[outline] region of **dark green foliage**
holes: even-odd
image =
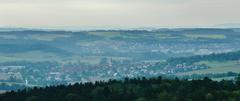
[[[220,82],[214,81],[206,77],[201,80],[179,80],[178,78],[174,79],[162,79],[162,77],[154,78],[148,78],[150,79],[144,78],[134,78],[132,79],[126,78],[123,81],[119,80],[109,80],[108,82],[98,81],[94,83],[77,83],[73,85],[67,85],[69,86],[62,85],[54,86],[50,86],[43,88],[39,88],[35,87],[28,91],[24,90],[15,92],[10,92],[0,95],[0,101],[240,101],[240,96],[239,77],[237,77],[236,81],[226,81],[224,80]]]

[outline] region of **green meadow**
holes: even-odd
[[[202,61],[195,64],[205,64],[210,67],[209,69],[199,70],[187,72],[179,73],[176,75],[185,75],[200,74],[205,74],[214,73],[212,74],[220,73],[235,72],[240,73],[240,62],[236,61],[225,61],[221,62],[213,61],[209,62],[211,61]]]

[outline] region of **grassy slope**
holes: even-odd
[[[213,61],[215,62],[204,61],[200,61],[202,62],[198,62],[198,64],[205,64],[211,67],[209,69],[199,70],[189,72],[181,73],[176,74],[179,75],[186,75],[197,74],[201,74],[216,73],[226,73],[231,71],[234,72],[240,72],[240,63],[236,61],[231,61],[219,62]]]

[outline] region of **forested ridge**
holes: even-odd
[[[87,83],[77,83],[72,85],[68,85],[48,86],[43,88],[35,87],[17,91],[13,91],[0,95],[0,101],[240,101],[240,77],[238,76],[235,80],[229,81],[231,80],[214,81],[208,78],[207,77],[201,80],[181,80],[177,78],[175,79],[163,79],[162,77],[152,78],[131,78],[133,79],[126,78],[123,80],[110,80],[106,82],[102,81],[98,81],[94,83],[89,82]]]

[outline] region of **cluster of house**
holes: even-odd
[[[20,72],[21,69],[25,68],[25,66],[0,66],[0,81],[8,82],[15,81],[13,82],[18,81],[22,81],[23,79],[23,78]]]

